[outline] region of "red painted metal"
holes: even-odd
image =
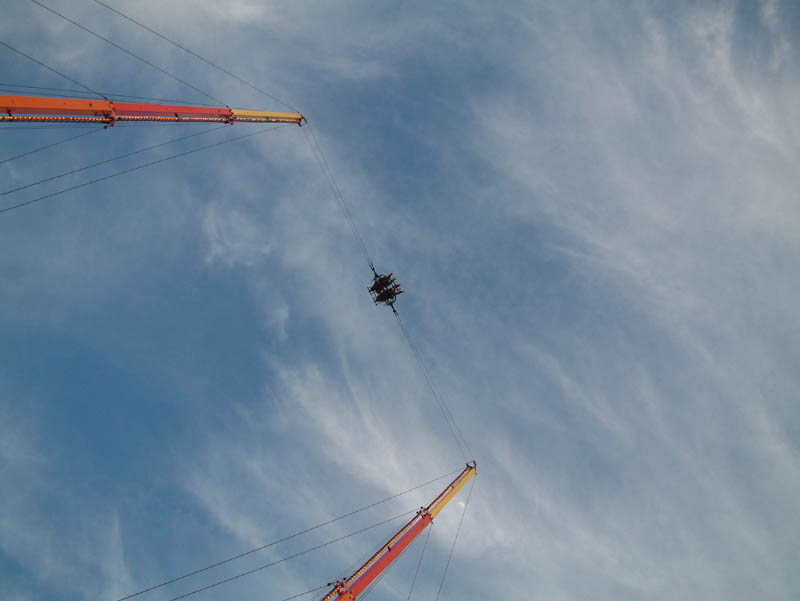
[[[220,118],[233,120],[233,111],[228,107],[223,108],[209,107],[202,107],[171,105],[165,105],[137,103],[113,102],[112,104],[118,115],[133,116],[150,116],[148,115],[177,117],[182,119],[188,117],[203,118]]]
[[[332,583],[333,587],[320,601],[332,601],[335,596],[335,601],[355,601],[360,594],[394,561],[399,557],[402,553],[425,528],[432,523],[433,519],[466,482],[475,474],[476,466],[473,461],[427,506],[422,508],[355,572],[345,580]]]
[[[384,554],[357,579],[347,588],[340,591],[338,599],[354,599],[366,589],[384,569],[388,567],[422,531],[427,526],[432,522],[432,518],[429,512],[425,511],[412,527],[391,546],[387,550]]]
[[[8,115],[4,120],[47,121],[53,120],[64,121],[98,121],[112,123],[118,120],[151,120],[214,121],[232,122],[234,118],[232,110],[228,107],[221,108],[122,102],[113,102],[107,99],[80,99],[0,95],[0,110]]]

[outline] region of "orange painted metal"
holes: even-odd
[[[0,100],[0,110],[10,116],[18,114],[25,115],[78,115],[111,116],[114,112],[112,103],[107,99],[80,99],[19,96],[11,96],[1,95]]]

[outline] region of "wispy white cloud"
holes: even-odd
[[[68,459],[58,457],[52,449],[48,449],[42,429],[42,403],[29,397],[22,403],[20,395],[5,390],[0,403],[0,440],[0,482],[4,491],[0,503],[0,551],[32,574],[39,590],[52,591],[60,595],[100,596],[117,598],[131,586],[123,549],[124,545],[119,519],[114,510],[103,507],[93,495],[85,495],[81,501],[66,496],[67,489],[61,485],[62,473],[72,468]],[[16,579],[8,575],[9,592],[13,598],[26,599],[24,592],[14,593]]]

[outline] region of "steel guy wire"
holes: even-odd
[[[475,479],[473,479],[465,504],[454,539],[442,577],[436,597],[436,601],[438,601],[444,584],[447,573],[453,554],[459,534],[461,530],[466,513],[475,485]]]
[[[72,82],[88,90],[92,93],[102,97],[102,94],[69,76],[51,67],[39,60],[13,47],[0,39],[0,44],[47,69]]]
[[[245,80],[228,70],[216,64],[193,51],[178,43],[113,7],[100,0],[95,0],[95,2],[162,39],[184,51],[212,67],[224,73],[256,91],[268,97],[295,112],[301,112],[295,108],[271,94],[259,88],[253,84]]]
[[[399,560],[409,549],[414,544],[412,540],[412,544],[405,547],[398,556],[394,558],[394,559],[385,570],[381,572],[377,578],[362,592],[362,600],[366,598],[376,587],[383,578],[392,570]],[[427,527],[429,536],[433,524],[432,520]]]
[[[65,125],[32,125],[22,122],[11,126],[0,126],[0,130],[15,130],[19,131],[23,129],[26,131],[37,130],[68,129],[88,129],[96,127],[95,125],[91,124],[80,123]]]
[[[302,593],[296,594],[290,597],[285,598],[280,601],[290,601],[297,598],[328,588],[329,584],[327,584],[308,590]]]
[[[111,45],[136,59],[198,92],[217,103],[227,106],[224,102],[182,79],[125,48],[62,14],[48,6],[38,0],[29,0],[37,5],[67,21],[79,28]]]
[[[411,488],[405,490],[360,508],[331,519],[319,524],[250,550],[171,579],[123,597],[116,601],[123,601],[187,578],[244,557],[318,529],[377,506],[451,476],[460,470],[455,470]]]
[[[357,535],[392,521],[410,515],[417,510],[412,510],[394,516],[391,518],[331,540],[294,554],[274,561],[216,582],[170,599],[169,601],[176,601],[235,580],[273,566],[323,548],[335,543]]]
[[[72,141],[82,137],[90,135],[104,130],[106,127],[100,127],[87,132],[82,133],[35,149],[1,160],[0,159],[0,164],[2,164],[49,149],[64,143]]]
[[[56,97],[68,97],[75,94],[80,94],[85,95],[91,93],[80,90],[26,85],[0,82],[0,88],[4,88],[3,91],[20,92],[27,90],[35,90],[48,92],[47,96]],[[149,100],[157,102],[165,102],[184,105],[211,106],[216,107],[218,104],[200,103],[202,102],[172,99],[168,99],[134,95],[114,92],[98,91],[90,94],[98,94],[104,97],[112,98],[128,98],[140,100]]]
[[[412,582],[407,601],[410,601],[421,566],[423,558],[425,554],[431,534],[433,526],[433,522],[431,522],[428,529],[423,548],[420,555]]]
[[[126,153],[82,167],[56,175],[41,179],[37,181],[2,192],[0,192],[0,196],[4,196],[16,192],[38,185],[77,173],[115,161],[148,151],[183,140],[200,136],[229,126],[226,124],[176,138],[154,145]]]
[[[0,213],[4,213],[71,191],[78,189],[116,177],[125,174],[197,152],[246,138],[277,130],[291,124],[282,124],[275,127],[232,138],[179,153],[121,171],[67,188],[20,203],[0,209]]]

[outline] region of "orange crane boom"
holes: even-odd
[[[253,123],[294,123],[301,126],[305,120],[302,114],[239,109],[232,109],[228,107],[213,107],[140,103],[114,102],[107,98],[99,99],[61,98],[33,96],[0,95],[0,122],[55,122],[104,123],[110,126],[119,121],[211,122],[233,123],[238,121]]]
[[[329,601],[335,597],[336,601],[355,601],[360,594],[385,570],[426,527],[432,523],[433,519],[477,471],[475,461],[467,464],[464,470],[427,506],[420,509],[414,517],[397,532],[359,568],[349,577],[334,583],[333,589],[319,601]]]

